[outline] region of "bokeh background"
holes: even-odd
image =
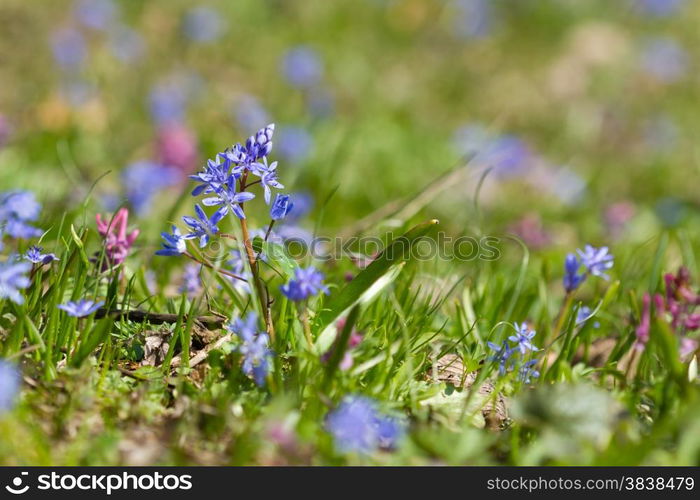
[[[323,211],[323,226],[329,235],[395,200],[413,197],[438,177],[472,159],[466,175],[450,178],[449,184],[419,207],[419,216],[439,217],[446,232],[516,233],[533,249],[624,240],[642,245],[665,227],[692,227],[698,220],[697,173],[699,4],[692,0],[241,0],[230,1],[2,0],[0,7],[0,184],[3,189],[30,188],[56,213],[79,204],[92,189],[92,211],[113,209],[127,198],[154,247],[173,198],[183,192],[185,175],[199,169],[205,160],[269,122],[277,123],[275,154],[284,184],[317,211],[332,192],[331,208]]]

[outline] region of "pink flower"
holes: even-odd
[[[128,253],[139,233],[138,229],[133,230],[131,233],[127,234],[128,217],[129,213],[126,208],[121,208],[110,220],[102,218],[100,214],[96,214],[96,222],[98,231],[104,240],[106,261],[103,267],[108,268],[122,263],[127,258]]]
[[[353,328],[348,343],[347,348],[339,365],[340,371],[346,371],[352,368],[354,362],[352,350],[359,345],[363,338],[362,335]],[[338,337],[336,340],[328,351],[324,353],[321,359],[322,363],[327,363],[337,348]],[[335,323],[339,335],[345,326],[346,322],[346,318],[342,318]]]
[[[166,165],[175,167],[183,173],[188,174],[194,171],[197,165],[198,151],[196,138],[188,128],[178,123],[171,123],[159,128],[156,147],[159,162]]]
[[[681,339],[680,349],[679,353],[682,361],[688,361],[699,347],[699,341],[692,339],[686,337]]]

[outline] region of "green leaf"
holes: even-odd
[[[298,266],[296,262],[292,258],[288,256],[283,246],[270,242],[261,242],[260,247],[263,253],[267,258],[270,264],[276,264],[280,272],[285,275],[286,279],[289,279],[293,277]]]
[[[400,237],[395,239],[366,269],[359,273],[356,277],[337,293],[334,293],[325,305],[323,310],[319,316],[318,325],[321,333],[347,310],[359,302],[363,295],[371,289],[373,285],[391,270],[409,259],[413,245],[426,235],[440,221],[433,219],[416,226]]]

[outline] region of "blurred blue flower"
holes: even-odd
[[[127,166],[122,173],[122,182],[125,188],[126,196],[129,202],[135,210],[137,214],[142,215],[149,211],[153,197],[161,190],[177,184],[180,179],[179,171],[174,168],[161,165],[147,161],[138,161]]]
[[[366,397],[354,395],[343,398],[338,407],[329,413],[326,419],[326,428],[333,438],[336,447],[341,453],[356,452],[366,454],[374,452],[379,448],[393,448],[403,434],[403,428],[397,420],[382,414],[378,409],[375,401]]]
[[[186,293],[188,297],[193,298],[201,292],[201,283],[200,274],[201,266],[194,263],[188,263],[183,270],[182,283],[179,289],[180,293]]]
[[[151,91],[149,95],[149,108],[152,119],[158,124],[161,125],[173,122],[181,122],[184,118],[187,101],[187,94],[183,88],[171,82],[166,84],[157,84]]]
[[[173,256],[183,254],[186,250],[186,239],[192,239],[188,236],[183,237],[179,229],[174,225],[172,225],[172,235],[162,231],[161,235],[164,241],[163,244],[163,249],[158,250],[155,254],[161,256]]]
[[[115,21],[118,11],[117,6],[113,0],[80,0],[76,3],[74,11],[77,20],[86,27],[98,30],[104,30]]]
[[[280,194],[277,194],[273,203],[270,208],[270,215],[271,219],[276,221],[279,220],[284,219],[293,207],[293,205],[290,200],[290,196],[286,194]]]
[[[313,147],[313,138],[306,130],[300,127],[281,127],[278,133],[277,142],[277,151],[282,158],[290,163],[297,163],[302,162],[307,159]]]
[[[83,35],[75,29],[71,28],[63,28],[54,32],[51,38],[52,50],[54,59],[58,65],[67,70],[73,70],[82,65],[87,56],[87,47]]]
[[[185,15],[183,23],[183,30],[186,37],[195,42],[202,43],[208,43],[217,40],[223,33],[224,26],[221,20],[222,18],[219,12],[212,8],[200,6],[190,9]]]
[[[104,305],[104,301],[96,302],[85,299],[81,299],[75,302],[71,301],[58,305],[57,307],[65,312],[70,316],[81,318],[91,315]]]
[[[518,380],[527,384],[531,383],[531,378],[539,378],[540,373],[535,367],[539,361],[539,360],[532,359],[523,363],[520,367],[518,371]]]
[[[514,323],[516,334],[508,337],[508,339],[516,344],[515,349],[519,350],[522,355],[525,355],[529,351],[538,351],[538,348],[533,345],[531,341],[536,334],[534,330],[529,329],[526,323],[519,324]]]
[[[567,293],[573,292],[575,290],[585,281],[587,275],[578,273],[581,263],[575,255],[571,253],[566,256],[564,268],[563,286]]]
[[[454,0],[456,14],[453,19],[453,25],[456,35],[462,38],[471,39],[483,38],[487,36],[491,33],[494,22],[494,13],[491,0]]]
[[[27,262],[18,262],[17,256],[11,256],[5,261],[0,263],[0,299],[8,299],[18,304],[23,304],[24,298],[19,290],[29,287],[30,281],[26,275],[31,269],[31,264]]]
[[[145,50],[145,44],[143,38],[137,31],[126,26],[119,26],[110,32],[109,43],[109,47],[115,58],[124,63],[128,63],[136,61],[142,58]]]
[[[516,360],[513,356],[517,350],[510,347],[507,341],[504,340],[500,346],[492,342],[487,342],[488,347],[496,353],[489,357],[488,358],[489,361],[497,362],[499,367],[499,372],[501,376],[505,375],[508,371],[511,371]]]
[[[456,130],[453,139],[453,143],[461,155],[472,157],[471,161],[479,167],[491,168],[494,174],[500,177],[508,177],[522,173],[532,162],[534,158],[533,153],[523,140],[513,135],[497,135],[492,133],[479,124],[473,124],[464,126]]]
[[[268,113],[257,98],[247,95],[241,98],[234,108],[234,115],[239,127],[246,130],[253,129],[257,129],[263,127],[271,121]]]
[[[634,0],[635,6],[639,12],[648,15],[658,17],[665,17],[670,16],[676,13],[686,4],[686,0]]]
[[[257,315],[253,312],[249,312],[245,320],[237,319],[225,327],[229,330],[237,335],[241,343],[236,349],[243,356],[242,371],[248,376],[252,376],[258,386],[263,386],[266,378],[271,368],[272,351],[268,348],[269,342],[269,337],[266,333],[258,331],[258,320]]]
[[[53,253],[46,254],[42,254],[42,247],[38,246],[31,246],[27,251],[24,256],[25,259],[35,264],[40,264],[44,265],[59,260]]]
[[[586,245],[584,251],[580,250],[577,250],[583,265],[591,275],[601,277],[605,279],[609,279],[609,276],[605,272],[613,267],[614,262],[614,258],[609,252],[608,247],[595,248],[590,245]]]
[[[293,301],[299,301],[304,300],[311,296],[321,293],[328,294],[329,290],[323,283],[324,275],[312,266],[305,268],[297,268],[295,271],[295,277],[286,284],[281,287],[282,293],[288,298]]]
[[[0,359],[0,413],[10,411],[13,406],[21,385],[21,378],[20,373],[16,365],[3,359]]]
[[[660,38],[649,39],[643,44],[641,62],[642,68],[646,73],[664,83],[672,83],[676,82],[685,76],[688,70],[689,59],[686,51],[673,38]]]
[[[81,77],[71,74],[66,77],[60,84],[60,94],[71,107],[76,108],[82,107],[97,95],[98,91],[95,85]]]
[[[651,151],[658,153],[672,152],[678,141],[680,134],[680,130],[676,122],[668,115],[661,114],[653,117],[645,123],[644,127],[643,136],[644,141]]]
[[[579,326],[591,319],[593,312],[590,307],[586,306],[581,306],[578,310],[576,318],[576,325]],[[597,321],[593,323],[594,328],[598,328],[601,324]]]
[[[42,232],[41,230],[30,225],[27,223],[37,219],[41,209],[41,205],[37,202],[33,193],[29,191],[11,191],[0,193],[0,227],[3,233],[8,235],[13,238],[28,239],[41,236]]]
[[[195,238],[200,238],[200,247],[205,247],[209,241],[210,237],[219,232],[218,224],[225,214],[221,209],[218,210],[209,218],[199,205],[195,204],[195,210],[197,218],[189,216],[183,216],[182,218],[186,225],[188,225],[191,231],[189,235],[187,235],[186,239]]]
[[[292,207],[287,217],[287,223],[292,223],[297,221],[310,212],[314,205],[314,198],[309,192],[305,192],[290,193],[290,199]]]
[[[284,55],[282,61],[282,72],[288,83],[296,87],[303,88],[313,87],[319,83],[323,74],[323,66],[317,51],[310,47],[306,46],[298,46],[288,50]]]

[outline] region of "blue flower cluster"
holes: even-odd
[[[37,219],[41,210],[41,205],[37,202],[33,193],[29,191],[8,191],[10,192],[0,193],[0,237],[5,234],[13,238],[24,239],[28,239],[41,236],[42,230],[35,227],[29,224]]]
[[[320,293],[329,294],[328,287],[323,284],[324,274],[316,270],[312,265],[305,269],[299,267],[295,271],[295,277],[286,284],[281,287],[282,293],[289,299],[293,301],[298,302]]]
[[[219,233],[218,223],[230,213],[241,219],[247,218],[241,205],[255,198],[254,194],[245,190],[251,186],[259,183],[263,188],[265,202],[270,206],[270,217],[275,221],[284,218],[291,210],[293,206],[288,195],[278,194],[273,203],[272,198],[272,189],[284,189],[277,176],[277,162],[269,163],[267,157],[272,149],[272,141],[275,125],[271,124],[261,129],[243,144],[238,143],[218,154],[215,159],[209,159],[202,172],[189,176],[198,183],[192,192],[193,196],[204,196],[201,202],[203,206],[219,208],[209,217],[199,205],[195,204],[195,217],[184,215],[183,220],[190,230],[183,236],[174,225],[172,234],[163,233],[164,247],[155,254],[169,256],[181,254],[186,251],[186,240],[198,239],[200,247],[205,247],[213,236]],[[250,181],[249,176],[259,177],[254,181]]]
[[[510,372],[517,370],[518,374],[518,379],[526,383],[530,383],[532,378],[539,378],[539,373],[536,369],[537,360],[533,359],[526,359],[528,352],[534,353],[540,350],[532,344],[532,340],[536,334],[535,330],[530,330],[526,323],[519,324],[514,322],[515,334],[510,336],[499,345],[492,342],[487,342],[488,347],[493,350],[494,354],[488,358],[490,361],[497,362],[500,375],[503,376]],[[512,342],[515,345],[511,345],[508,341]]]
[[[333,437],[336,448],[342,453],[355,452],[366,454],[373,452],[379,449],[394,449],[406,430],[399,419],[380,413],[375,401],[367,397],[352,395],[344,398],[336,409],[329,413],[326,420],[326,428]]]
[[[269,348],[269,337],[266,333],[258,331],[258,316],[253,312],[249,312],[245,320],[237,319],[225,327],[226,329],[236,334],[241,342],[236,350],[243,356],[242,371],[248,376],[252,376],[258,386],[263,386],[266,378],[271,369],[271,365],[270,360],[272,356],[272,352]]]
[[[614,261],[614,257],[609,252],[608,247],[595,248],[587,244],[584,251],[577,249],[578,257],[574,254],[568,254],[565,260],[564,269],[563,285],[567,293],[570,293],[577,289],[585,280],[589,274],[594,276],[601,277],[606,280],[610,278],[605,272],[613,267]],[[582,273],[578,273],[582,265],[586,270]]]

